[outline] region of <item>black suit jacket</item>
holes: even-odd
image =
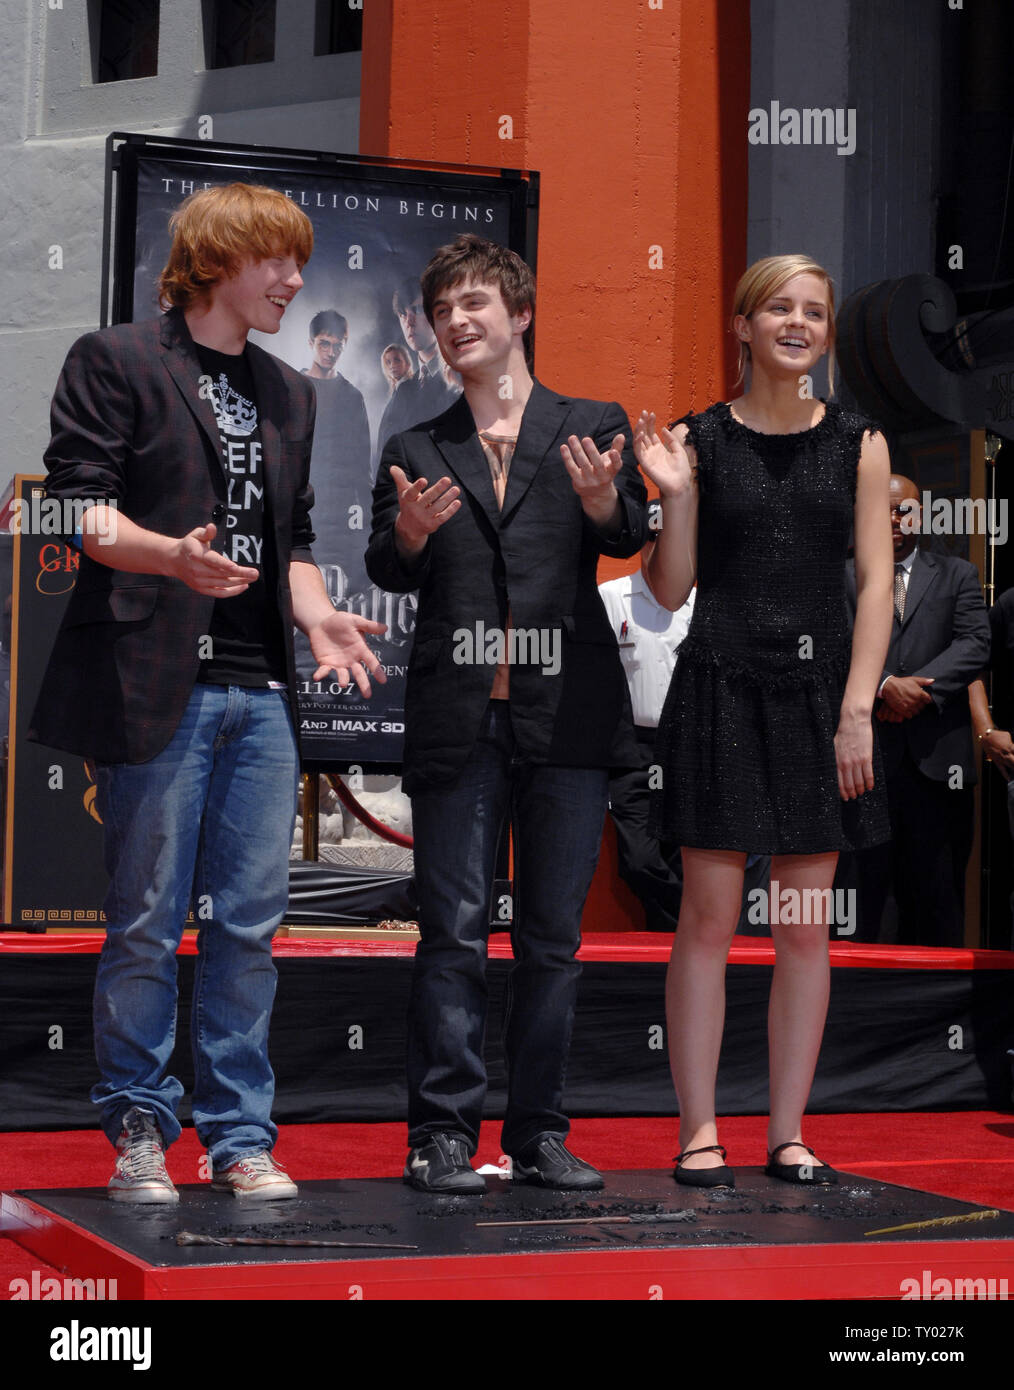
[[[931,700],[921,713],[900,723],[876,723],[887,777],[899,766],[906,748],[922,773],[934,781],[948,781],[953,767],[961,767],[963,785],[974,785],[976,776],[967,687],[989,660],[990,626],[977,571],[972,564],[959,558],[932,553],[920,547],[909,578],[903,622],[895,616],[883,675],[932,677]],[[854,565],[848,562],[847,590],[853,618],[856,604]]]
[[[461,392],[448,386],[441,373],[429,374],[420,361],[415,376],[401,381],[387,402],[379,424],[376,453],[377,466],[387,443],[397,434],[423,421],[430,421],[448,409]]]
[[[364,399],[360,391],[339,373],[329,379],[316,379],[303,372],[303,378],[311,383],[316,395],[316,413],[310,474],[314,492],[313,524],[317,542],[315,556],[319,566],[331,561],[341,562],[346,558],[350,505],[362,506],[364,516],[368,513],[372,489],[370,428]]]
[[[991,635],[991,657],[990,666],[994,679],[991,695],[991,701],[998,727],[1009,731],[1014,724],[1014,631],[1014,589],[1007,589],[996,600],[989,612]]]
[[[367,572],[377,585],[394,592],[418,591],[417,625],[407,679],[404,787],[409,794],[453,780],[473,747],[491,691],[496,663],[461,661],[461,635],[506,628],[509,603],[513,629],[547,634],[543,654],[555,646],[560,668],[552,661],[511,666],[510,714],[520,756],[535,762],[585,767],[638,765],[627,689],[616,642],[595,583],[600,553],[623,558],[636,554],[644,542],[646,493],[633,458],[630,425],[619,405],[561,397],[536,382],[528,401],[510,468],[502,512],[498,507],[488,465],[467,400],[462,397],[440,417],[395,436],[384,450],[374,490],[373,527],[366,558]],[[586,519],[558,450],[569,434],[590,435],[603,450],[620,431],[626,436],[623,466],[616,480],[623,513],[622,530],[607,540]],[[431,483],[448,474],[461,488],[462,505],[456,515],[430,537],[418,563],[406,568],[395,549],[394,528],[399,508],[390,466],[401,466],[410,481],[424,475]]]
[[[121,325],[85,335],[70,349],[52,403],[52,438],[45,456],[50,497],[115,501],[119,510],[143,528],[178,538],[212,520],[213,509],[227,500],[227,482],[212,402],[200,390],[201,368],[182,311],[172,310],[159,319]],[[177,727],[198,675],[200,638],[208,632],[214,601],[172,578],[114,570],[82,554],[77,581],[60,628],[29,731],[36,741],[108,762],[146,762],[164,748]],[[265,486],[265,533],[273,531],[280,574],[276,598],[286,640],[286,660],[290,691],[295,692],[289,562],[294,557],[311,561],[309,466],[315,407],[313,388],[304,377],[251,343],[248,355],[256,386]]]

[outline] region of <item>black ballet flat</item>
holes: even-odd
[[[675,1159],[676,1166],[673,1173],[676,1182],[681,1185],[704,1188],[723,1187],[731,1188],[735,1186],[735,1179],[733,1171],[725,1165],[710,1168],[688,1169],[682,1166],[685,1159],[694,1154],[709,1152],[718,1152],[724,1161],[727,1156],[726,1149],[718,1144],[685,1151],[677,1155]]]
[[[791,1147],[803,1147],[811,1156],[815,1156],[813,1150],[799,1141],[789,1141],[768,1154],[768,1161],[764,1171],[766,1175],[794,1184],[805,1185],[832,1185],[838,1183],[838,1174],[827,1165],[801,1164],[784,1164],[775,1161],[778,1154],[785,1149]]]

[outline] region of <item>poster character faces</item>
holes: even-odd
[[[336,375],[339,360],[348,340],[348,322],[337,310],[324,310],[312,318],[309,330],[309,343],[312,359],[308,374],[315,379],[331,379]]]
[[[416,353],[427,358],[431,357],[436,343],[434,332],[425,316],[418,282],[414,282],[415,288],[407,293],[404,288],[398,291],[395,296],[394,305],[406,344]]]
[[[389,344],[384,350],[381,360],[382,370],[392,392],[405,379],[412,376],[414,372],[410,356],[405,347],[397,344]]]

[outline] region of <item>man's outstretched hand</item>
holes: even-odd
[[[333,671],[341,685],[349,685],[354,681],[363,695],[369,698],[371,694],[370,675],[381,683],[386,683],[387,677],[380,659],[365,641],[364,634],[380,635],[386,631],[386,625],[349,612],[333,610],[328,616],[308,630],[306,634],[314,657],[318,663],[312,679],[317,682]]]
[[[424,477],[411,483],[402,469],[395,465],[389,470],[398,492],[399,516],[395,526],[396,542],[404,554],[412,556],[421,553],[430,535],[449,520],[461,508],[460,489],[452,484],[452,480],[445,476],[431,487]]]
[[[256,568],[238,565],[224,555],[212,549],[212,544],[218,532],[214,524],[209,524],[196,528],[176,542],[171,553],[170,573],[194,590],[217,599],[231,597],[243,592],[258,578],[259,572]]]
[[[608,450],[601,453],[591,437],[580,438],[573,434],[560,448],[562,458],[575,492],[580,499],[582,507],[589,519],[600,525],[613,522],[620,517],[620,505],[614,480],[622,467],[622,451],[625,441],[623,434],[616,434]]]

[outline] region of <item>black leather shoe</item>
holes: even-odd
[[[402,1179],[413,1188],[427,1193],[481,1194],[486,1191],[485,1179],[473,1169],[469,1161],[467,1139],[458,1133],[439,1132],[429,1136],[423,1144],[411,1150]]]
[[[517,1156],[512,1156],[512,1180],[558,1190],[597,1190],[604,1187],[604,1181],[600,1173],[589,1164],[570,1153],[559,1135],[547,1134],[538,1137]]]
[[[791,1147],[803,1147],[811,1156],[815,1156],[813,1150],[797,1141],[790,1141],[775,1148],[768,1156],[768,1161],[764,1170],[766,1175],[791,1183],[803,1185],[832,1185],[838,1183],[838,1175],[831,1167],[821,1164],[788,1164],[776,1162],[777,1155],[785,1149]]]
[[[678,1184],[702,1188],[725,1187],[733,1188],[735,1184],[734,1172],[724,1164],[727,1153],[726,1149],[718,1144],[684,1151],[676,1156],[673,1176]],[[683,1164],[684,1160],[695,1153],[717,1152],[723,1160],[723,1165],[707,1168],[685,1168]]]

